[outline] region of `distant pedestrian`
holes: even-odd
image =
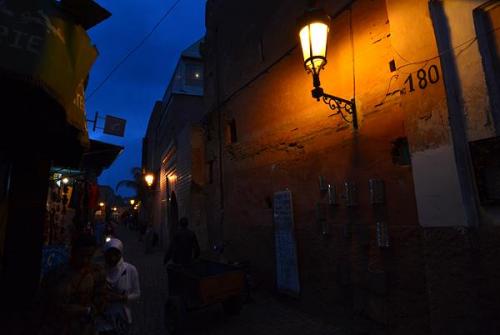
[[[164,264],[167,264],[171,259],[175,264],[186,265],[192,263],[194,259],[197,259],[200,255],[200,249],[197,238],[195,233],[188,228],[188,219],[184,217],[179,222],[180,226],[168,248],[164,258]]]
[[[154,246],[153,242],[154,244],[153,238],[154,240],[154,232],[153,225],[150,223],[148,223],[147,226],[146,231],[144,235],[144,249],[146,254],[150,254],[152,251]]]
[[[125,210],[121,215],[120,217],[122,225],[123,224],[126,228],[128,225],[129,215],[130,215],[128,211],[129,210]]]
[[[113,221],[109,221],[105,223],[105,234],[107,238],[110,238],[116,236],[116,229],[115,225]]]
[[[129,303],[139,299],[140,293],[139,277],[135,266],[124,261],[122,256],[123,252],[123,243],[114,237],[105,244],[104,250],[104,254],[106,266],[106,281],[105,306],[101,317],[97,321],[97,329],[100,335],[123,335],[128,334],[132,323],[132,317]]]
[[[104,243],[105,231],[105,223],[102,217],[100,216],[96,216],[95,226],[94,229],[96,240],[97,246],[102,247]]]
[[[139,220],[139,241],[143,241],[148,228],[148,224],[145,221]]]

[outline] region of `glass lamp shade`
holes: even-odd
[[[145,179],[146,184],[150,187],[153,185],[154,181],[154,175],[152,174],[148,174],[144,177]]]
[[[300,18],[298,24],[300,41],[302,49],[305,67],[307,71],[317,74],[324,67],[327,62],[327,47],[330,19],[323,10],[317,9],[310,9]]]

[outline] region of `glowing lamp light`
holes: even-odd
[[[311,73],[313,77],[313,85],[312,96],[318,101],[322,100],[326,104],[335,112],[333,115],[340,115],[345,122],[352,123],[355,130],[358,129],[356,107],[354,99],[348,100],[325,93],[321,86],[320,77],[320,72],[324,69],[327,62],[327,53],[329,29],[331,20],[324,10],[317,8],[308,8],[298,22],[298,33],[304,61],[304,66],[307,73]]]
[[[111,241],[111,237],[106,237],[105,242],[106,240],[106,244],[107,243]]]
[[[130,199],[130,204],[133,206],[135,204],[135,200],[134,199]]]
[[[100,207],[104,207],[105,205],[105,203],[104,202],[100,202],[99,205]]]
[[[153,185],[154,181],[154,175],[150,173],[148,174],[146,174],[144,178],[145,178],[145,181],[148,187],[151,187]]]
[[[67,184],[69,183],[69,178],[65,177],[62,179],[62,183],[66,185]]]
[[[330,21],[330,17],[321,9],[309,9],[299,21],[299,34],[306,71],[318,74],[323,69],[327,62],[327,46]]]

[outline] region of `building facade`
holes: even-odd
[[[242,1],[208,0],[206,12],[206,41],[203,48],[205,67],[205,104],[207,111],[205,138],[205,206],[210,244],[225,244],[226,258],[251,260],[257,280],[269,288],[282,287],[283,271],[297,280],[291,293],[298,299],[299,306],[331,319],[355,316],[372,321],[387,334],[494,334],[498,328],[500,232],[499,142],[500,122],[498,71],[500,1],[471,0],[465,1],[391,0],[317,1],[332,18],[329,40],[328,62],[320,77],[325,91],[348,100],[355,99],[359,126],[356,130],[326,105],[311,98],[312,78],[305,71],[295,22],[311,1]],[[287,209],[293,221],[285,248],[277,227],[283,204],[281,194],[291,195],[294,210]]]
[[[203,167],[204,160],[202,119],[204,115],[203,86],[203,63],[199,50],[201,41],[198,41],[183,52],[177,65],[176,69],[162,100],[157,102],[154,107],[143,143],[143,166],[146,171],[154,173],[157,181],[149,192],[147,204],[149,208],[150,220],[155,228],[159,232],[163,243],[167,242],[181,217],[187,217],[191,223],[191,227],[198,235],[202,248],[207,249],[205,214],[203,214],[204,198],[202,187],[205,179]]]

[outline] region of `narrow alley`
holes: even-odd
[[[189,314],[190,321],[187,327],[187,334],[220,335],[236,334],[241,335],[272,335],[276,334],[299,335],[305,334],[312,335],[340,335],[345,334],[337,327],[328,325],[317,319],[286,306],[279,302],[273,297],[262,292],[253,293],[254,302],[244,305],[240,315],[234,317],[224,316],[221,306],[212,307]],[[167,335],[163,322],[163,306],[167,296],[167,278],[165,268],[162,263],[163,253],[159,248],[150,254],[144,253],[144,244],[138,240],[138,232],[120,227],[118,233],[125,245],[124,256],[126,261],[135,265],[139,273],[141,288],[141,299],[133,307],[133,335]]]
[[[2,105],[0,137],[0,335],[500,335],[500,0],[160,0],[142,1],[72,0],[0,0],[0,94]]]

